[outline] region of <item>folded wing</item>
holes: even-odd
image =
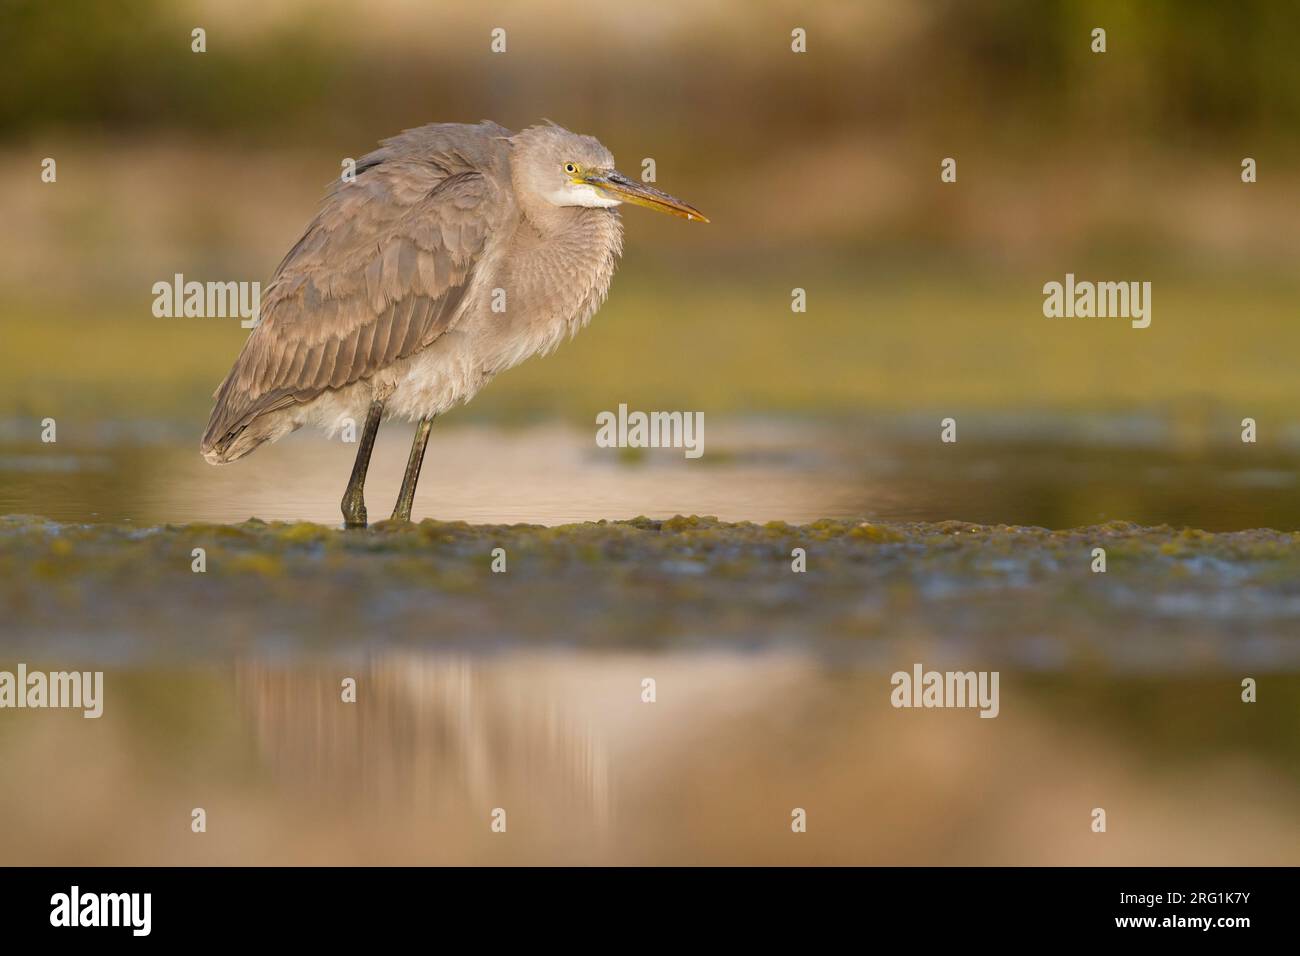
[[[235,439],[259,416],[316,398],[326,390],[342,388],[424,348],[453,326],[489,240],[511,221],[514,211],[505,128],[487,122],[477,126],[435,125],[405,132],[357,162],[356,182],[337,182],[306,232],[281,262],[262,298],[259,321],[227,377],[215,393],[216,402],[202,445],[204,453],[224,460]],[[247,453],[254,444],[229,457]]]

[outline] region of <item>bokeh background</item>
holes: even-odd
[[[0,862],[585,862],[1296,863],[1296,638],[1300,619],[1286,536],[1155,539],[1168,578],[1142,593],[1065,583],[1067,543],[1025,559],[1013,543],[953,575],[926,563],[936,530],[904,561],[904,533],[862,526],[895,560],[882,579],[866,561],[860,601],[825,602],[815,579],[760,583],[751,600],[721,601],[693,560],[727,551],[702,531],[698,550],[641,575],[636,557],[557,565],[574,579],[569,616],[539,616],[518,632],[467,637],[504,599],[442,545],[393,544],[394,587],[359,588],[389,566],[320,527],[225,528],[248,517],[334,523],[354,448],[299,434],[225,469],[210,469],[196,453],[212,396],[247,334],[235,319],[154,319],[152,283],[171,279],[267,281],[341,167],[396,131],[434,121],[554,122],[600,137],[630,174],[654,157],[660,186],[707,212],[708,227],[628,210],[626,252],[607,305],[576,341],[508,373],[436,425],[415,516],[536,524],[696,513],[736,520],[964,521],[1069,528],[1127,521],[1220,531],[1300,527],[1297,254],[1300,250],[1300,12],[1272,0],[747,2],[743,0],[428,3],[423,0],[2,0],[0,16],[0,516],[0,540],[0,664],[107,667],[110,697],[103,720],[36,712],[0,717]],[[912,662],[1005,669],[1003,716],[900,712],[886,706],[889,670]],[[597,453],[593,417],[619,405],[706,413],[706,455]],[[1042,285],[1065,276],[1153,283],[1153,323],[1042,317]],[[631,640],[592,610],[582,573],[678,612],[683,631]],[[411,430],[385,426],[367,487],[372,517],[388,514]],[[1016,611],[1049,578],[1083,626],[1053,631],[1051,609]],[[717,622],[736,632],[757,621],[780,650],[760,655],[718,640]],[[221,585],[207,590],[187,568],[192,541],[208,543]],[[485,806],[511,806],[512,843],[489,835]],[[366,688],[358,708],[339,711],[335,688],[350,673]],[[1259,706],[1238,703],[1242,674],[1265,678]],[[214,833],[190,838],[189,807],[207,805]],[[788,833],[789,807],[808,804],[807,840]],[[308,628],[296,614],[306,592],[317,615],[340,623]],[[1086,830],[1095,805],[1113,812],[1107,837]],[[647,673],[665,689],[652,709],[636,696]],[[968,640],[1003,629],[1002,657]],[[958,444],[938,443],[940,418],[959,420]],[[940,183],[942,158],[958,159],[958,183]],[[1242,418],[1259,422],[1259,443],[1240,443]],[[808,54],[790,52],[792,28],[807,29]],[[57,445],[39,442],[44,418],[58,420]],[[507,29],[507,54],[489,52],[494,27]],[[58,183],[40,182],[44,157],[58,160]],[[1107,29],[1108,53],[1089,51],[1095,26]],[[791,313],[792,288],[807,289],[808,312]],[[1258,161],[1259,182],[1241,182],[1242,158]],[[192,28],[206,29],[207,53],[190,52]]]
[[[1093,409],[1268,419],[1270,434],[1297,420],[1291,362],[1296,346],[1294,255],[1300,242],[1296,134],[1300,121],[1296,10],[1285,4],[1004,2],[804,4],[719,2],[448,4],[379,0],[374,3],[132,0],[8,1],[0,14],[0,143],[5,355],[3,409],[163,415],[199,424],[243,333],[233,322],[152,319],[150,285],[171,276],[265,280],[304,226],[343,157],[361,155],[383,137],[422,122],[496,120],[515,129],[547,118],[599,136],[634,173],[645,156],[656,158],[660,181],[712,215],[708,230],[632,213],[624,267],[593,334],[506,377],[475,402],[468,415],[570,415],[583,419],[618,386],[630,402],[722,412]],[[1041,285],[1070,271],[1084,277],[1154,281],[1154,326],[1140,333],[1119,322],[1043,320]],[[508,29],[508,54],[490,54],[487,35],[498,24]],[[944,156],[958,158],[958,184],[941,185],[937,167]],[[809,30],[809,54],[789,52],[790,25]],[[1089,52],[1091,26],[1109,29],[1109,53]],[[790,288],[809,289],[809,313],[790,314]],[[59,160],[58,185],[40,183],[42,157]],[[1258,159],[1260,183],[1241,183],[1242,157]],[[207,29],[208,53],[190,53],[189,30]]]

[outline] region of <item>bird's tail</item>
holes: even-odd
[[[273,441],[298,427],[287,415],[274,414],[294,402],[288,393],[274,393],[260,398],[250,406],[236,401],[231,387],[238,365],[215,392],[215,404],[200,445],[200,451],[206,461],[214,465],[232,462],[250,453],[264,442]]]
[[[229,463],[251,452],[262,441],[250,442],[245,438],[252,420],[231,423],[220,401],[213,411],[200,445],[200,451],[206,461],[214,465]]]

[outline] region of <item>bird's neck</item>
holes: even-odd
[[[562,320],[570,326],[567,331],[574,332],[588,321],[603,300],[622,249],[622,222],[614,209],[574,207],[552,207],[537,216],[526,216],[518,233],[511,264],[512,282],[523,301],[557,321]]]
[[[538,208],[525,208],[523,217],[529,236],[542,245],[563,247],[571,251],[575,249],[594,249],[607,237],[611,230],[621,238],[621,220],[615,209],[578,206],[556,206],[549,203],[541,203]]]

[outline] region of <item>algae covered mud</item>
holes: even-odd
[[[1066,531],[961,523],[878,523],[830,518],[806,524],[726,522],[704,516],[557,525],[377,524],[360,533],[307,523],[200,524],[144,528],[61,524],[34,517],[0,517],[0,561],[7,651],[150,660],[220,656],[261,643],[304,650],[395,645],[427,648],[567,647],[633,649],[800,649],[816,656],[853,660],[885,660],[898,642],[931,641],[944,653],[1050,669],[1087,663],[1170,672],[1203,666],[1294,667],[1300,659],[1300,533],[1263,530],[1215,533],[1115,523]]]

